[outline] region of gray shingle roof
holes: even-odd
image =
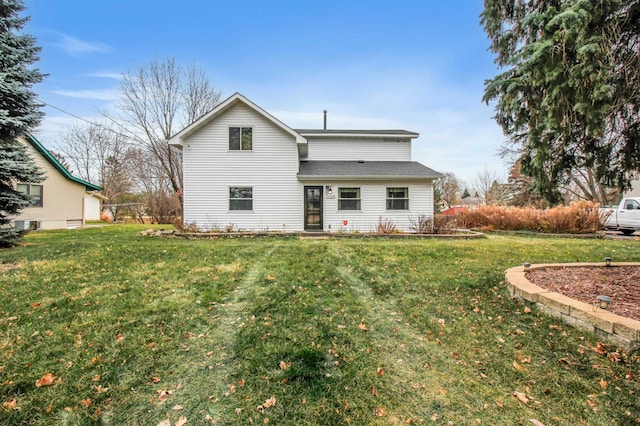
[[[392,136],[419,137],[418,133],[402,130],[356,130],[350,129],[346,130],[334,129],[293,129],[295,131],[303,136],[311,134],[318,135],[351,135],[355,136],[360,135],[369,135]]]
[[[367,178],[372,179],[395,178],[438,178],[443,175],[417,162],[407,161],[366,161],[362,162],[356,161],[301,161],[298,178],[316,179],[321,178]]]

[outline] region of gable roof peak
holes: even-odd
[[[297,144],[306,144],[307,142],[305,138],[297,132],[276,118],[243,95],[239,92],[236,92],[219,103],[210,111],[192,123],[181,130],[170,138],[168,142],[171,146],[182,147],[185,139],[194,133],[237,103],[241,102],[287,133],[294,137]]]

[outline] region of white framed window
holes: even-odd
[[[229,150],[251,151],[253,149],[252,145],[252,127],[229,127]]]
[[[30,203],[29,207],[43,207],[43,186],[35,184],[17,184],[15,189],[19,192],[26,194],[30,196]]]
[[[253,187],[229,187],[229,210],[253,210]]]
[[[393,188],[387,188],[386,201],[386,210],[409,210],[409,191],[407,187]]]
[[[361,210],[361,193],[360,188],[338,188],[338,210]]]

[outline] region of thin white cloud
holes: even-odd
[[[91,53],[107,53],[113,50],[113,49],[105,43],[84,41],[57,31],[60,40],[53,45],[58,47],[70,55],[76,56]]]
[[[123,79],[123,77],[122,73],[104,71],[106,72],[98,72],[87,74],[88,77],[102,78],[107,79],[115,80],[119,81]]]
[[[50,92],[58,95],[68,97],[82,99],[88,99],[104,101],[114,101],[119,99],[119,91],[115,89],[98,89],[94,90],[53,90]]]

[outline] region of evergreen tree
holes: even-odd
[[[629,173],[640,170],[640,0],[545,0],[535,1],[507,0],[485,0],[482,23],[491,40],[491,50],[497,54],[496,63],[505,70],[486,83],[484,101],[496,101],[496,119],[517,150],[524,174],[534,178],[535,188],[551,202],[559,202],[561,197],[558,187],[569,182],[577,170],[593,170],[599,182],[622,189],[629,187]]]
[[[0,0],[0,246],[10,246],[15,244],[23,234],[10,224],[10,217],[15,215],[30,204],[29,196],[15,190],[15,183],[36,183],[42,181],[43,176],[27,153],[24,145],[16,139],[27,136],[28,132],[40,122],[42,115],[36,102],[36,95],[31,88],[45,77],[39,70],[28,67],[37,61],[40,48],[36,46],[34,37],[18,33],[29,19],[18,16],[25,9],[21,0]]]

